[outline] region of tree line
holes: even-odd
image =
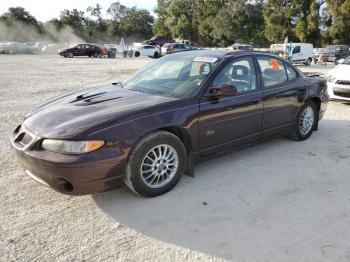
[[[282,43],[286,37],[293,42],[309,42],[317,46],[322,46],[330,43],[343,44],[350,44],[350,0],[214,0],[157,0],[157,5],[154,11],[155,17],[147,10],[134,7],[126,7],[118,2],[112,3],[107,10],[103,10],[99,4],[89,7],[84,11],[75,9],[62,11],[59,18],[53,19],[45,23],[41,23],[24,9],[20,7],[11,8],[0,17],[0,22],[8,26],[15,22],[20,22],[31,26],[40,34],[48,34],[53,41],[61,41],[53,34],[49,35],[52,30],[60,31],[67,27],[71,28],[76,35],[85,41],[94,42],[116,41],[122,37],[128,41],[141,41],[155,35],[160,35],[189,40],[198,46],[227,46],[234,43],[242,43],[251,44],[257,47],[266,47],[273,43]]]
[[[319,46],[331,43],[344,44],[350,44],[350,0],[257,0],[253,1],[237,0],[159,0],[155,12],[158,16],[154,26],[154,32],[157,34],[189,39],[198,44],[208,46],[212,45],[227,46],[236,42],[250,44],[260,47],[268,46],[272,43],[282,43],[287,35],[290,42],[309,42]]]

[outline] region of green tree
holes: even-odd
[[[157,0],[157,7],[156,7],[154,12],[156,13],[157,17],[157,18],[155,21],[153,29],[154,34],[160,36],[171,36],[171,30],[167,27],[165,23],[168,16],[168,9],[170,4],[170,0]]]
[[[264,6],[263,15],[264,13],[265,29],[265,36],[270,42],[275,43],[280,43],[284,41],[285,37],[294,42],[298,40],[294,30],[293,19],[296,15],[297,11],[293,2],[289,0],[267,0]]]
[[[7,12],[6,12],[0,16],[0,22],[4,22],[7,26],[11,26],[15,23],[19,23],[18,22],[31,26],[36,29],[38,33],[42,33],[43,31],[43,27],[42,23],[38,22],[35,17],[31,15],[28,11],[21,7],[10,7]]]
[[[170,29],[172,36],[176,38],[188,39],[196,42],[195,34],[196,36],[195,31],[192,26],[193,13],[194,7],[194,1],[190,0],[172,0],[169,6],[168,11],[168,15],[165,21],[166,26]]]
[[[329,16],[326,22],[326,27],[325,37],[329,39],[327,41],[340,44],[350,44],[350,0],[326,0],[326,11],[328,12]]]
[[[195,35],[196,40],[197,38],[197,44],[205,46],[209,46],[215,42],[213,37],[214,23],[217,14],[227,1],[225,0],[224,1],[220,0],[215,1],[195,0],[195,3],[193,13],[193,18],[192,25]]]

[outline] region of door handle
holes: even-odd
[[[260,104],[262,101],[262,99],[255,99],[257,100],[253,100],[249,103],[252,104]]]

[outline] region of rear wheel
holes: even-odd
[[[159,57],[159,53],[157,52],[154,53],[154,58],[158,58]]]
[[[134,147],[129,156],[126,168],[125,184],[136,193],[142,196],[148,197],[152,197],[166,193],[176,185],[180,179],[184,171],[187,160],[185,147],[178,137],[170,133],[163,131],[157,131],[141,139]]]
[[[100,53],[96,52],[94,54],[93,52],[93,57],[96,58],[100,55],[98,54]]]
[[[300,111],[298,115],[297,120],[295,124],[294,130],[292,134],[292,137],[294,140],[301,141],[305,140],[311,136],[315,128],[317,119],[317,111],[315,103],[311,101],[309,101],[301,107]]]

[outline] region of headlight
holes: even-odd
[[[67,154],[81,154],[91,152],[96,150],[104,146],[105,142],[102,140],[79,141],[60,140],[52,139],[51,139],[44,139],[41,145],[43,149],[54,152],[58,153]]]
[[[334,82],[335,81],[335,77],[331,75],[328,74],[324,77],[326,78],[328,82]]]

